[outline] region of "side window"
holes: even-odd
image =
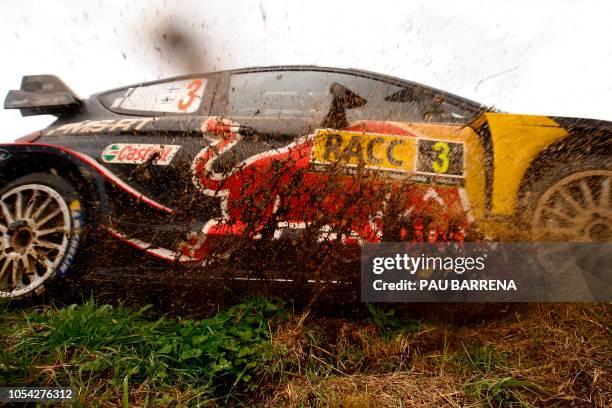
[[[357,93],[368,102],[361,106],[347,111],[347,117],[349,122],[357,120],[376,120],[400,122],[456,123],[464,123],[473,116],[473,111],[464,108],[443,94],[413,85],[402,86],[388,83],[380,80],[355,76],[348,80],[344,81],[350,89]]]
[[[381,80],[343,73],[312,71],[273,71],[235,74],[230,77],[227,108],[225,114],[235,117],[246,117],[275,119],[301,118],[316,122],[318,127],[343,128],[356,121],[367,120],[407,122],[430,122],[453,123],[466,122],[466,112],[440,94],[411,85],[402,86]]]
[[[232,75],[230,79],[228,104],[226,114],[238,117],[281,118],[309,118],[316,119],[324,117],[326,112],[330,105],[331,99],[326,78],[327,74],[323,72],[299,71],[273,71],[271,72],[263,72],[239,74]]]
[[[158,83],[139,85],[100,95],[101,102],[110,110],[117,113],[134,114],[153,116],[161,114],[173,115],[190,114],[197,114],[203,106],[205,100],[210,101],[210,96],[215,87],[209,83],[208,77],[166,81]]]
[[[466,107],[462,107],[459,103],[452,101],[446,96],[438,93],[414,86],[412,87],[403,87],[396,92],[388,95],[384,100],[386,107],[385,111],[389,113],[387,120],[394,121],[419,122],[448,123],[465,123],[474,116],[474,111]]]
[[[384,97],[398,90],[399,87],[357,76],[339,73],[319,71],[274,71],[236,74],[230,78],[228,104],[225,113],[234,117],[250,117],[276,119],[298,118],[309,120],[319,127],[343,128],[351,122],[359,120],[384,120]]]

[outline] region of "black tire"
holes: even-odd
[[[9,298],[24,298],[41,294],[46,286],[55,276],[62,277],[75,265],[78,253],[82,243],[86,218],[82,196],[70,182],[61,177],[47,173],[34,173],[19,178],[7,184],[0,192],[0,297]],[[17,269],[17,279],[12,275]],[[12,273],[6,273],[10,267]]]
[[[539,241],[564,241],[577,239],[581,241],[599,241],[610,242],[612,229],[611,202],[603,197],[603,183],[607,178],[608,192],[612,173],[612,161],[609,157],[597,155],[569,158],[567,162],[547,163],[529,175],[522,188],[519,212],[519,216],[531,239]],[[586,216],[587,205],[592,212],[591,218]],[[584,214],[576,204],[584,206]],[[589,188],[587,194],[582,190],[585,186]],[[570,228],[576,231],[575,235],[569,233]],[[592,234],[596,229],[600,232],[596,235]],[[591,199],[589,207],[588,195]],[[570,203],[568,199],[575,202]]]

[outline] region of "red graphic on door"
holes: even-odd
[[[393,230],[395,235],[390,239],[420,242],[463,241],[469,218],[469,209],[461,188],[457,187],[417,183],[404,180],[394,180],[330,171],[313,171],[311,159],[314,140],[313,135],[303,137],[286,146],[252,156],[225,173],[216,172],[213,165],[222,155],[232,155],[232,148],[242,141],[239,124],[224,119],[210,118],[203,125],[204,133],[217,135],[211,141],[211,145],[200,152],[195,159],[192,167],[194,183],[206,195],[219,198],[222,216],[208,221],[201,232],[192,235],[181,249],[183,255],[202,260],[213,254],[223,241],[229,239],[280,239],[286,229],[309,231],[316,234],[319,241],[338,241],[346,245],[387,240],[386,232]],[[359,122],[343,130],[416,137],[413,133],[398,126],[377,122]]]

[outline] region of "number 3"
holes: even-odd
[[[445,142],[438,141],[440,142],[435,143],[433,147],[434,151],[438,152],[437,158],[433,162],[432,166],[435,172],[440,173],[447,173],[449,166],[449,161],[448,154],[450,150],[448,144]]]
[[[185,102],[182,98],[178,103],[178,108],[183,111],[185,111],[191,106],[193,102],[198,96],[196,93],[202,85],[202,80],[196,79],[190,83],[187,87],[190,90],[187,94],[188,99]]]

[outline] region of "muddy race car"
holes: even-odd
[[[363,71],[303,66],[286,66],[228,71],[174,78],[115,89],[82,100],[54,75],[24,76],[20,90],[10,91],[5,101],[6,109],[20,109],[22,115],[54,114],[59,118],[47,128],[0,146],[0,297],[18,297],[40,291],[45,281],[77,267],[104,235],[168,262],[206,269],[218,261],[250,263],[253,256],[271,258],[270,248],[282,248],[282,253],[299,252],[300,241],[316,247],[357,248],[364,243],[386,241],[435,242],[477,240],[610,241],[612,224],[610,138],[612,123],[594,120],[507,114],[441,91],[396,78]]]

